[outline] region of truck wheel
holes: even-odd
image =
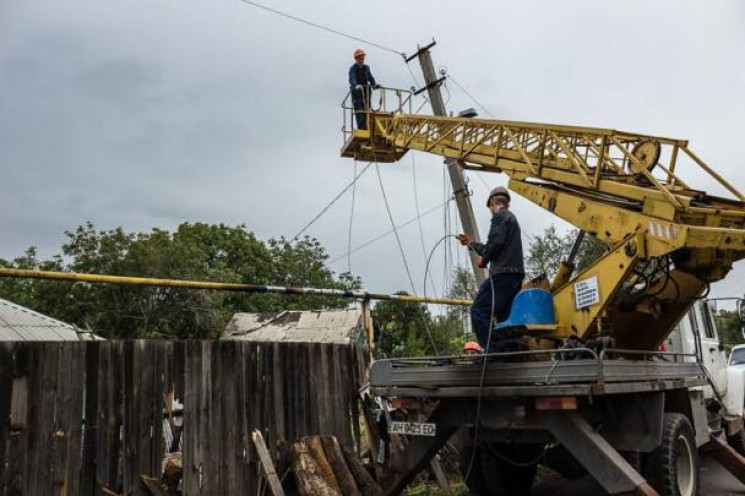
[[[512,445],[501,443],[493,443],[482,448],[481,455],[481,470],[485,481],[494,495],[507,496],[523,496],[529,493],[534,482],[539,458],[544,451],[544,446],[528,445]]]
[[[686,416],[678,413],[665,413],[663,421],[663,433],[661,445],[650,454],[649,475],[649,482],[659,492],[660,496],[694,496],[698,494],[699,488],[699,460],[692,427]]]

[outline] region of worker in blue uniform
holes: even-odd
[[[490,277],[481,284],[471,307],[471,318],[474,332],[480,344],[486,348],[490,342],[489,351],[511,351],[500,344],[500,339],[488,339],[494,324],[507,320],[513,300],[521,288],[525,275],[520,227],[516,217],[509,209],[511,199],[508,190],[503,187],[496,187],[491,191],[487,200],[487,205],[492,215],[490,228],[486,243],[473,242],[469,235],[459,235],[458,239],[463,245],[468,247],[480,256],[479,266],[484,268],[488,265]]]
[[[370,107],[370,101],[372,93],[372,88],[379,88],[372,74],[369,66],[364,63],[366,54],[362,49],[357,49],[354,53],[355,63],[349,68],[349,81],[353,104],[355,111],[355,116],[358,129],[363,130],[367,129],[367,112]]]

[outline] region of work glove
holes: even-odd
[[[483,257],[479,257],[477,264],[478,267],[483,269],[488,267],[488,260]]]
[[[470,236],[466,234],[461,234],[456,236],[456,237],[461,244],[461,245],[465,246],[469,246],[472,240]]]
[[[363,89],[363,86],[358,84],[358,85],[355,86],[355,90],[360,91],[364,90]]]
[[[377,84],[376,84],[372,87],[375,89],[380,89],[381,87],[381,85]]]

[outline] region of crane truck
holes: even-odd
[[[691,496],[699,493],[699,449],[707,449],[745,484],[745,461],[727,441],[743,436],[743,418],[728,412],[715,378],[705,365],[699,326],[686,326],[681,345],[662,352],[660,347],[689,312],[708,308],[700,303],[710,284],[725,277],[735,262],[745,257],[745,196],[690,149],[688,140],[599,128],[460,117],[418,115],[411,112],[411,91],[381,87],[379,105],[364,109],[368,129],[351,129],[354,110],[345,99],[345,139],[340,155],[360,161],[394,163],[413,150],[456,160],[463,169],[505,174],[511,190],[580,229],[575,248],[584,236],[593,236],[608,248],[592,265],[576,271],[572,253],[561,265],[548,288],[525,289],[516,296],[508,322],[499,323],[493,332],[525,338],[527,350],[481,356],[426,357],[377,360],[370,367],[370,390],[382,398],[425,405],[420,423],[397,423],[393,432],[407,436],[397,452],[388,446],[386,495],[398,494],[447,443],[458,443],[466,483],[473,494],[528,495],[540,462],[570,477],[589,472],[609,494],[631,493]],[[730,196],[716,196],[694,186],[708,178]],[[533,310],[540,305],[551,317],[536,322]]]

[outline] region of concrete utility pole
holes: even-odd
[[[463,171],[459,161],[455,159],[445,159],[444,162],[448,170],[460,218],[464,233],[470,236],[473,241],[480,241],[479,234]],[[436,116],[447,116],[445,104],[440,90],[440,86],[431,57],[429,50],[435,44],[434,40],[431,44],[419,49],[415,56],[418,57],[421,67],[433,112]],[[481,284],[486,278],[486,271],[478,267],[478,256],[469,250],[472,267],[477,284]],[[407,61],[413,59],[411,56]]]

